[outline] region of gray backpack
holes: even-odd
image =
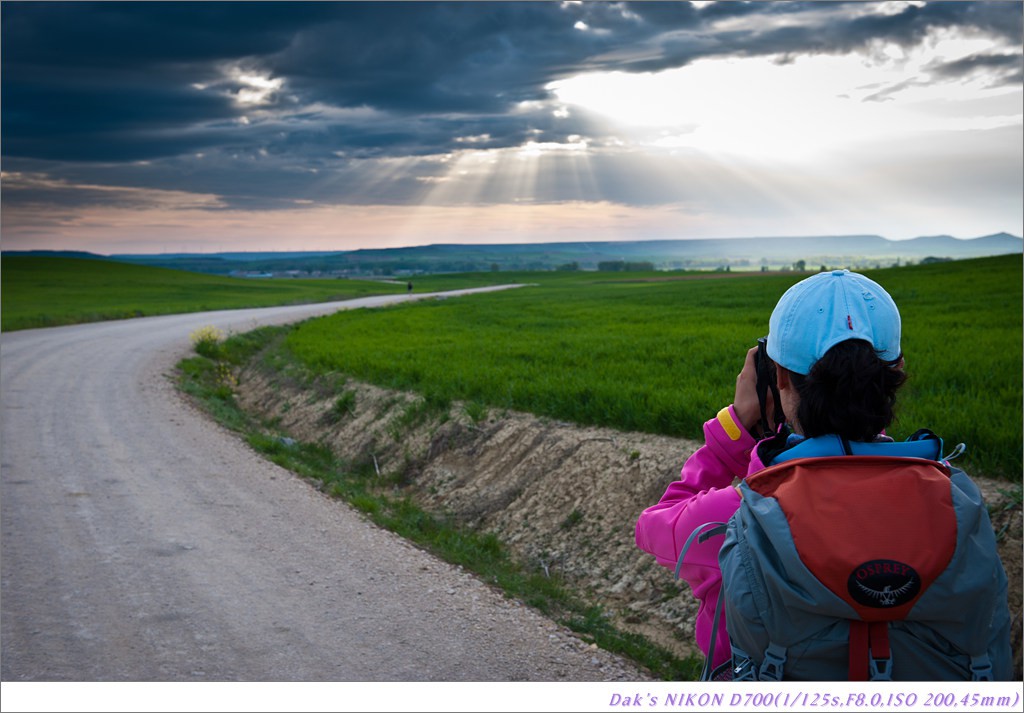
[[[1008,680],[1012,678],[1006,578],[985,504],[976,485],[961,471],[934,459],[855,454],[791,459],[754,474],[740,484],[741,505],[725,527],[701,534],[701,538],[725,530],[719,557],[723,581],[721,597],[732,651],[732,661],[717,671],[705,670],[704,679],[761,680]]]

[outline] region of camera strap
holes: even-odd
[[[767,393],[770,388],[773,398],[773,418],[776,428],[785,421],[785,415],[781,405],[780,394],[776,383],[767,369],[757,369],[756,391],[758,397],[760,412],[760,426],[763,438],[771,437],[773,434],[770,423],[767,417]]]

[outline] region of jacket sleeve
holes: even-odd
[[[732,485],[734,478],[746,476],[751,450],[755,444],[754,438],[741,425],[730,405],[704,424],[705,445],[698,449],[684,464],[680,479],[671,483],[658,503],[644,510],[636,522],[635,539],[639,549],[654,555],[659,564],[674,569],[683,546],[694,530],[707,523],[727,521],[739,506],[739,494]],[[707,652],[721,580],[718,558],[721,537],[713,537],[702,543],[694,539],[680,569],[680,577],[687,581],[700,604],[695,626],[697,643]],[[723,621],[718,632],[714,665],[721,663],[730,651]]]
[[[639,548],[655,556],[660,565],[674,568],[681,549],[693,530],[706,522],[726,522],[739,505],[739,495],[732,486],[734,478],[745,477],[754,439],[739,423],[730,405],[704,424],[705,445],[700,448],[685,462],[679,479],[670,484],[658,503],[644,510],[636,523],[636,543]],[[717,563],[717,544],[710,542],[692,544],[686,561]],[[697,556],[702,551],[708,556]]]

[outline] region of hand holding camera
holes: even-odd
[[[773,436],[779,425],[785,421],[778,390],[776,368],[774,363],[768,355],[766,349],[767,337],[758,339],[758,345],[748,350],[743,368],[737,377],[733,407],[742,424],[757,439]]]

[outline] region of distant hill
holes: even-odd
[[[1005,232],[971,239],[941,235],[894,241],[875,235],[787,237],[753,237],[683,240],[664,240],[480,245],[470,244],[434,244],[426,246],[329,252],[270,252],[186,253],[149,255],[118,254],[105,257],[119,261],[215,274],[357,276],[417,274],[447,272],[574,269],[593,270],[618,262],[649,265],[660,270],[685,269],[773,270],[790,268],[800,260],[809,269],[841,267],[868,268],[935,260],[962,259],[1024,252],[1024,239]],[[43,254],[97,258],[104,257],[88,253],[30,251],[21,254]]]
[[[10,251],[4,250],[1,255],[18,255],[39,256],[69,258],[82,259],[98,259],[107,260],[111,259],[110,257],[85,251],[59,250],[38,250],[16,251]]]

